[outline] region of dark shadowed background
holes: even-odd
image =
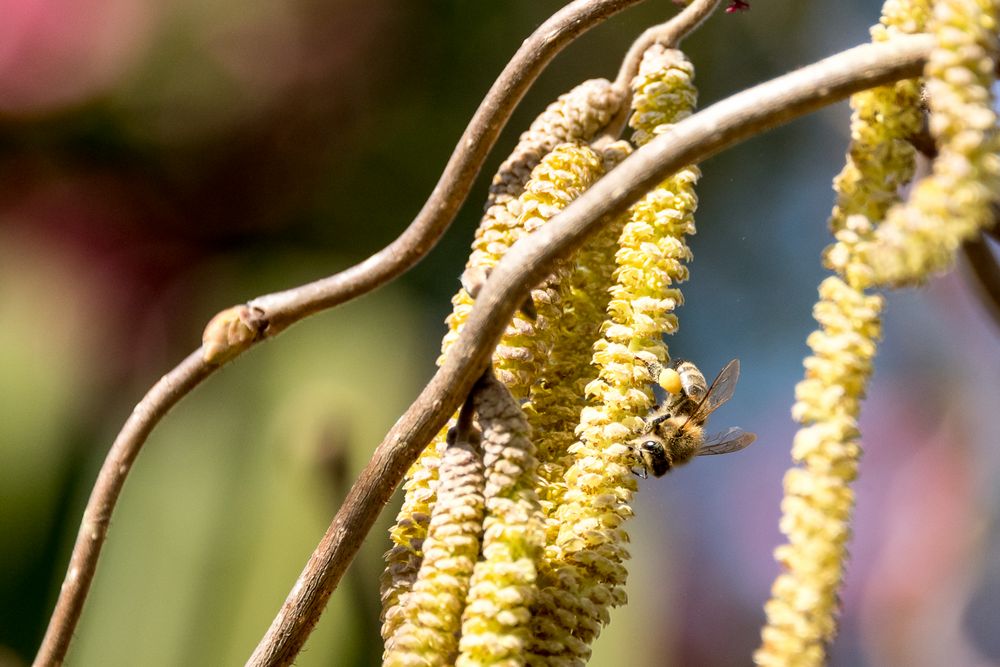
[[[392,240],[417,213],[480,98],[524,37],[562,3],[371,0],[216,0],[0,0],[0,666],[30,661],[44,630],[90,486],[114,435],[146,388],[197,345],[204,322],[223,307],[347,268]],[[187,397],[152,435],[124,491],[68,664],[109,666],[241,665],[271,621],[357,470],[430,374],[489,178],[522,129],[548,102],[583,79],[615,74],[620,57],[640,30],[676,10],[667,0],[651,0],[589,33],[560,56],[524,100],[457,221],[434,252],[410,274],[378,292],[305,322],[240,359]],[[736,425],[758,432],[759,442],[739,455],[708,459],[641,485],[632,532],[630,599],[595,645],[594,665],[746,665],[756,645],[774,565],[781,483],[795,427],[788,414],[805,353],[832,195],[829,183],[844,162],[848,109],[844,103],[704,162],[695,257],[671,351],[714,373],[733,357],[741,358],[744,378],[734,400],[713,418],[716,427]],[[875,379],[862,421],[865,446],[841,634],[832,650],[833,666],[1000,665],[1000,502],[999,329],[984,317],[960,270],[917,290],[891,294]],[[688,44],[704,104],[864,40],[880,6],[873,0],[781,3],[755,0],[749,13],[716,16]],[[377,578],[394,507],[386,511],[296,664],[374,665],[379,661]]]

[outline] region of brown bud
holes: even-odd
[[[263,310],[243,304],[225,309],[213,317],[206,326],[203,333],[203,360],[208,363],[221,364],[237,356],[262,337],[267,325]]]

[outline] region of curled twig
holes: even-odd
[[[644,53],[652,44],[659,43],[671,48],[676,48],[685,37],[691,33],[717,9],[723,0],[695,0],[669,20],[645,30],[633,43],[624,57],[613,85],[622,92],[624,101],[619,112],[606,129],[605,136],[612,140],[618,137],[627,120],[630,108],[629,99],[631,95],[631,83],[637,74]]]
[[[431,195],[409,227],[392,243],[366,260],[335,275],[288,290],[259,297],[249,302],[248,306],[263,308],[270,325],[264,335],[271,336],[304,317],[335,306],[368,292],[394,279],[412,267],[430,251],[450,224],[465,199],[484,160],[513,111],[531,84],[555,55],[581,34],[613,15],[643,0],[576,0],[552,16],[527,38],[493,85],[461,138]]]
[[[45,636],[34,662],[35,666],[62,664],[96,569],[96,564],[106,537],[111,515],[128,473],[141,445],[158,422],[175,404],[210,374],[216,368],[203,361],[203,351],[200,347],[155,384],[136,406],[116,438],[101,469],[87,504],[62,587]]]
[[[638,72],[643,53],[652,45],[658,43],[670,48],[677,48],[682,39],[692,32],[718,8],[723,0],[695,0],[675,17],[668,21],[645,30],[633,43],[622,62],[615,83],[627,90]]]
[[[455,148],[433,192],[411,224],[394,242],[368,259],[333,276],[289,290],[259,297],[222,313],[214,322],[209,341],[158,382],[138,405],[113,444],[92,491],[62,589],[35,661],[34,666],[62,664],[86,597],[107,532],[110,517],[128,471],[150,431],[176,402],[215,370],[265,338],[275,335],[296,321],[364,294],[386,283],[408,270],[430,251],[456,215],[484,161],[518,102],[553,57],[581,34],[615,14],[643,0],[575,0],[547,20],[525,40],[486,95]]]
[[[563,258],[669,174],[690,163],[696,163],[744,139],[842,99],[860,90],[919,74],[933,43],[933,38],[921,35],[896,39],[891,42],[856,47],[733,96],[687,118],[643,146],[537,232],[517,243],[494,269],[476,301],[469,320],[440,369],[378,447],[300,575],[283,606],[247,664],[257,666],[290,664],[313,628],[328,599],[379,514],[417,455],[457,408],[488,364],[492,350],[509,320],[529,290],[543,278],[556,260]]]

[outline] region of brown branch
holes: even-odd
[[[672,48],[677,48],[682,40],[699,26],[718,8],[723,0],[695,0],[679,13],[666,22],[651,27],[643,32],[633,43],[624,57],[614,84],[621,92],[623,101],[620,110],[607,126],[601,140],[614,140],[618,138],[630,114],[631,84],[638,72],[644,52],[656,42]]]
[[[547,20],[525,40],[486,95],[455,148],[433,192],[411,224],[396,241],[363,262],[333,276],[297,288],[260,297],[231,310],[252,315],[252,336],[218,356],[203,345],[157,383],[137,406],[116,439],[99,474],[87,506],[60,595],[35,661],[35,667],[62,664],[86,597],[107,532],[110,517],[130,467],[149,433],[165,413],[196,385],[222,365],[264,339],[275,335],[291,324],[307,316],[345,302],[382,285],[408,270],[430,251],[456,215],[491,148],[522,96],[556,54],[579,36],[611,16],[643,0],[575,0]],[[206,351],[211,364],[202,359]]]
[[[34,662],[35,666],[60,665],[64,659],[96,568],[96,564],[106,537],[113,509],[139,449],[153,428],[169,410],[212,372],[214,367],[203,361],[203,349],[199,348],[155,384],[136,406],[116,438],[102,466],[87,504],[62,587],[46,633]]]
[[[651,46],[658,43],[671,48],[677,48],[682,40],[710,16],[721,5],[722,0],[695,0],[670,21],[649,28],[640,35],[631,46],[622,62],[615,84],[626,89],[630,87],[631,82],[638,72],[644,52]]]
[[[539,230],[514,245],[488,278],[461,333],[437,373],[380,444],[301,573],[284,604],[247,664],[256,667],[291,664],[317,621],[334,589],[380,512],[417,456],[460,404],[488,363],[492,350],[528,290],[545,276],[554,262],[566,256],[665,177],[687,164],[698,162],[742,140],[844,98],[857,91],[919,74],[934,40],[922,35],[897,38],[891,42],[857,47],[728,98],[680,122],[638,150]]]
[[[308,315],[333,307],[370,291],[394,279],[412,267],[432,249],[451,222],[464,202],[485,158],[514,109],[532,83],[555,55],[581,34],[613,15],[643,0],[575,0],[552,16],[526,39],[490,89],[462,136],[431,195],[409,227],[392,243],[366,260],[335,275],[288,290],[256,298],[247,305],[263,309],[269,326],[265,334],[270,336]]]
[[[988,232],[984,230],[971,239],[963,243],[961,247],[968,269],[966,273],[974,291],[984,309],[996,325],[1000,327],[1000,265],[997,257],[991,249],[987,236]],[[1000,225],[994,225],[993,229],[997,229]]]

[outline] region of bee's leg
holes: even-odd
[[[657,361],[651,361],[643,359],[643,362],[646,366],[652,380],[669,395],[674,396],[679,395],[681,391],[680,378],[679,374],[671,367],[665,366]]]

